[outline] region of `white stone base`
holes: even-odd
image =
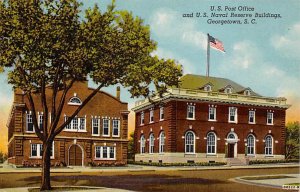
[[[174,163],[183,163],[192,162],[192,161],[196,163],[201,162],[213,162],[211,161],[218,162],[226,162],[225,154],[224,153],[220,153],[215,155],[208,155],[205,153],[186,154],[184,153],[165,153],[161,154],[157,153],[149,154],[150,153],[147,153],[143,154],[136,154],[135,157],[135,161],[150,162]],[[246,159],[244,158],[249,158],[249,160],[271,160],[284,159],[284,155],[280,155],[266,156],[263,154],[257,154],[253,156],[245,156],[245,154],[237,154],[237,158]]]

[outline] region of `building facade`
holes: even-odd
[[[169,88],[167,92],[161,97],[152,98],[151,102],[147,99],[136,102],[136,106],[132,109],[136,112],[135,139],[135,160],[146,162],[180,163],[195,162],[225,162],[231,159],[239,159],[242,161],[257,159],[284,159],[285,149],[285,123],[286,109],[290,106],[286,104],[286,98],[274,98],[261,96],[253,91],[227,79],[187,74],[180,79],[181,82],[178,88]]]
[[[126,164],[127,160],[128,126],[128,114],[127,103],[120,102],[120,92],[118,88],[116,97],[110,95],[104,92],[100,91],[94,96],[71,122],[61,133],[57,135],[53,143],[51,161],[51,165],[86,166],[90,164],[98,165],[106,164]],[[34,131],[34,126],[32,122],[32,115],[29,103],[23,92],[18,90],[14,92],[14,100],[10,116],[8,122],[8,162],[16,165],[37,166],[41,164],[42,158],[42,142],[39,140]],[[82,82],[75,82],[73,86],[69,91],[67,96],[59,123],[61,124],[80,106],[82,102],[94,89],[88,87],[87,81]],[[37,120],[41,128],[44,116],[40,99],[37,95],[33,95],[37,113]],[[50,97],[52,92],[48,89],[45,94]],[[48,119],[52,119],[50,113]]]

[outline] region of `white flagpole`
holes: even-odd
[[[210,47],[209,34],[207,34],[207,65],[206,76],[209,77],[209,69],[210,65],[209,67],[210,63]]]

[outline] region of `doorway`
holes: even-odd
[[[69,150],[69,165],[72,166],[82,166],[83,154],[82,149],[77,145],[72,145]]]
[[[234,150],[235,144],[233,143],[229,143],[228,146],[228,158],[234,158]]]

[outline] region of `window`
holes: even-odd
[[[159,153],[163,153],[164,152],[165,140],[165,133],[163,131],[160,133],[159,140]]]
[[[267,112],[267,125],[273,125],[273,113],[271,112]]]
[[[160,120],[164,120],[164,107],[160,107]]]
[[[235,107],[229,107],[229,122],[233,122],[236,123],[237,121],[237,108]]]
[[[249,90],[245,90],[244,93],[244,95],[249,96],[251,95],[251,91]]]
[[[255,139],[253,135],[251,133],[247,138],[247,155],[254,155],[255,153]]]
[[[232,92],[232,88],[230,87],[227,88],[223,91],[227,94],[231,94]]]
[[[215,121],[216,119],[216,108],[214,107],[209,107],[209,120]]]
[[[195,119],[195,106],[191,105],[188,105],[187,108],[187,119]]]
[[[34,132],[34,127],[32,117],[31,110],[30,112],[26,114],[27,128],[26,126],[27,130],[25,131],[30,132]]]
[[[195,137],[193,132],[190,131],[186,133],[185,138],[185,153],[195,153],[195,140],[194,136]]]
[[[144,125],[144,112],[141,112],[141,117],[140,115],[141,119],[141,123],[139,124]]]
[[[253,110],[249,111],[249,123],[251,124],[255,124],[255,111],[251,111]]]
[[[150,154],[154,153],[154,135],[152,132],[149,137],[149,152]]]
[[[272,136],[268,135],[265,139],[265,155],[272,155],[273,153],[273,140]]]
[[[208,92],[212,90],[212,89],[211,85],[207,85],[204,87],[204,91],[208,91]]]
[[[42,131],[43,129],[43,113],[42,113],[40,114],[39,115],[39,120],[38,118],[39,122],[39,127]]]
[[[151,109],[149,115],[149,121],[150,119],[149,123],[153,123],[154,121],[154,111],[155,110]]]
[[[69,131],[84,132],[86,131],[86,118],[84,117],[74,117],[68,125],[66,125],[65,130],[65,131]],[[67,121],[69,117],[65,116],[65,122]]]
[[[116,158],[115,147],[111,146],[96,146],[95,149],[95,159],[100,159],[111,160],[115,160]]]
[[[216,137],[215,133],[211,132],[209,134],[208,132],[207,139],[207,154],[216,154]]]
[[[141,154],[145,153],[145,138],[143,134],[140,139],[140,152]]]
[[[92,118],[92,135],[99,136],[100,135],[100,131],[99,126],[100,128],[99,124],[100,126],[100,119],[98,118]]]
[[[33,158],[42,158],[43,154],[43,144],[31,144],[31,148],[30,146],[31,150],[30,157]],[[50,150],[51,158],[54,158],[54,142],[53,142],[51,147]]]
[[[113,120],[112,122],[113,130],[113,134],[112,132],[113,136],[118,137],[119,136],[120,126],[120,120]]]
[[[103,136],[109,136],[109,119],[103,119]]]
[[[230,133],[227,138],[227,139],[231,139],[232,140],[236,139],[235,134],[234,133]]]
[[[70,105],[81,105],[82,103],[80,99],[77,97],[75,96],[71,98],[70,99],[68,103]]]

